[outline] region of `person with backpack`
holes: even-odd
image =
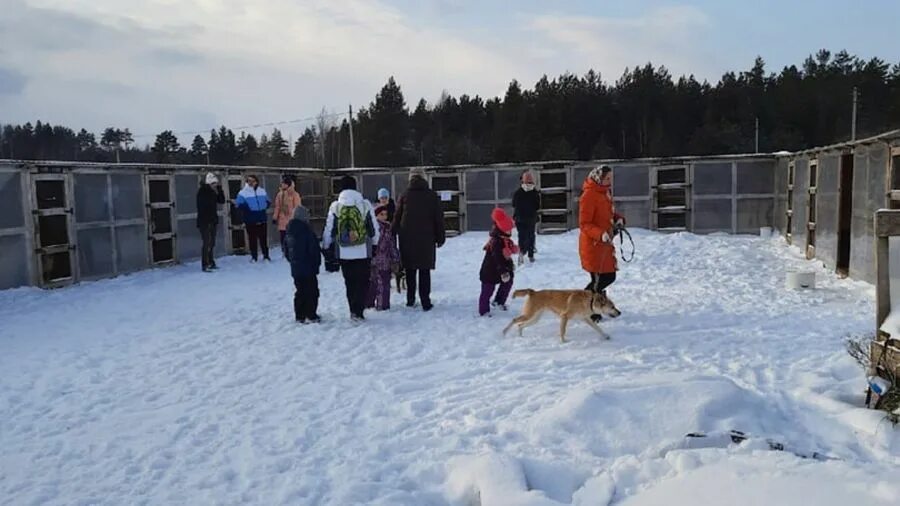
[[[352,320],[357,321],[364,321],[364,312],[369,280],[372,250],[379,240],[375,230],[376,219],[372,205],[356,189],[356,180],[350,176],[344,176],[340,181],[341,190],[336,201],[330,205],[323,234],[323,246],[326,250],[334,243],[336,256],[339,260],[345,282],[347,298]]]
[[[423,310],[430,311],[433,307],[431,299],[431,270],[435,269],[436,261],[436,249],[442,246],[446,240],[443,210],[437,193],[429,188],[423,169],[415,168],[410,171],[408,190],[400,197],[393,221],[393,229],[398,232],[399,237],[402,266],[407,280],[407,307],[414,307],[417,287]]]
[[[274,204],[273,223],[278,227],[282,249],[285,247],[285,239],[288,222],[292,219],[295,209],[303,204],[300,194],[295,189],[294,181],[292,176],[286,175],[283,176],[280,189],[276,195]]]
[[[321,253],[318,239],[309,224],[309,212],[304,206],[298,206],[293,213],[293,217],[288,223],[284,242],[285,248],[284,253],[291,266],[291,272],[295,287],[294,304],[295,319],[299,323],[317,323],[321,321],[317,313],[319,294],[318,282],[317,277],[321,263]]]
[[[196,196],[197,218],[197,226],[200,231],[202,243],[201,258],[202,271],[207,272],[217,269],[214,256],[214,252],[217,228],[219,222],[218,215],[218,205],[225,203],[225,195],[215,174],[211,172],[205,176],[205,183],[200,185]]]
[[[262,250],[264,260],[270,261],[269,255],[267,231],[267,216],[266,211],[271,204],[264,188],[259,187],[259,180],[257,176],[251,175],[246,178],[246,185],[238,194],[234,205],[241,210],[247,233],[252,262],[258,262],[258,249]]]
[[[518,263],[522,266],[526,254],[530,262],[534,263],[535,245],[535,230],[538,219],[538,213],[540,209],[540,194],[536,191],[533,174],[529,171],[525,171],[521,177],[521,185],[514,194],[512,200],[512,205],[514,209],[514,218],[521,249],[518,256]]]

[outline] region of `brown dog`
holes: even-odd
[[[605,293],[596,294],[588,290],[540,290],[524,289],[513,292],[513,298],[527,296],[522,315],[515,317],[512,321],[503,331],[504,336],[513,325],[518,325],[520,337],[524,328],[537,322],[543,312],[548,310],[560,316],[560,337],[562,342],[566,342],[566,333],[568,321],[574,318],[580,318],[607,339],[611,338],[590,318],[593,313],[614,318],[621,314]]]

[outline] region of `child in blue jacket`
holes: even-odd
[[[317,277],[321,263],[321,252],[318,239],[309,224],[309,213],[305,207],[300,206],[295,209],[293,217],[288,223],[285,239],[285,256],[291,264],[291,271],[296,290],[294,297],[295,320],[300,323],[317,323],[321,320],[317,313],[319,293]]]

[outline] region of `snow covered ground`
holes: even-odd
[[[0,294],[0,504],[368,504],[599,505],[794,504],[837,505],[896,504],[900,495],[900,433],[873,411],[862,409],[864,377],[842,348],[845,336],[872,330],[874,288],[864,283],[836,279],[776,239],[724,236],[665,235],[635,230],[637,257],[622,268],[610,294],[624,316],[602,324],[614,339],[604,342],[585,324],[572,323],[568,344],[559,344],[557,319],[548,317],[520,337],[499,335],[513,313],[477,318],[478,271],[485,234],[474,233],[450,240],[440,253],[434,280],[434,312],[405,309],[398,294],[391,312],[370,314],[362,327],[349,323],[340,274],[320,275],[322,326],[297,326],[292,320],[292,284],[284,262],[252,266],[242,257],[222,258],[218,274],[203,274],[195,263],[52,291],[21,289]],[[577,260],[577,234],[538,238],[538,262],[517,272],[516,288],[579,288],[588,282]],[[711,437],[707,448],[683,449],[687,432],[732,430],[755,436],[741,445],[719,444]],[[791,293],[782,287],[786,267],[816,268],[818,290]],[[767,437],[803,454],[818,452],[835,460],[802,459],[791,452],[769,451]]]

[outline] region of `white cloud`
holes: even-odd
[[[694,74],[702,78],[716,79],[714,65],[709,51],[701,44],[712,20],[700,9],[687,6],[676,6],[650,10],[641,16],[625,18],[555,15],[551,14],[534,16],[527,21],[525,28],[540,36],[531,47],[536,58],[569,66],[566,70],[582,73],[586,65],[602,72],[606,80],[616,80],[626,68],[651,62],[657,65],[664,65],[674,74]]]
[[[456,93],[498,94],[517,69],[515,62],[466,40],[463,36],[416,24],[394,8],[375,0],[322,1],[268,0],[264,1],[164,0],[13,0],[19,29],[0,36],[0,45],[11,44],[19,58],[0,57],[0,65],[9,64],[30,78],[28,90],[16,104],[7,104],[22,121],[39,116],[97,129],[112,121],[136,130],[197,129],[211,125],[173,124],[176,117],[184,120],[186,108],[204,112],[197,117],[206,121],[212,113],[220,123],[237,124],[286,119],[315,114],[323,106],[343,109],[352,101],[357,108],[369,102],[391,74],[395,76],[413,106],[419,96],[437,96],[444,87]],[[78,92],[89,95],[90,108],[82,97],[74,97],[60,84],[73,80],[97,81],[134,89],[138,99],[121,99],[78,86]]]
[[[0,67],[18,83],[0,95],[1,121],[43,120],[96,130],[115,124],[142,133],[207,129],[219,123],[233,126],[314,116],[323,106],[344,111],[348,103],[365,107],[391,74],[400,82],[411,108],[420,97],[436,99],[444,88],[453,94],[500,96],[513,77],[529,86],[541,75],[598,69],[608,81],[617,78],[625,67],[652,61],[665,64],[675,72],[703,73],[709,58],[698,49],[698,39],[710,22],[703,12],[689,7],[658,9],[634,18],[612,18],[551,14],[532,16],[521,25],[509,21],[522,19],[505,10],[491,17],[469,8],[456,28],[439,27],[443,9],[461,9],[459,0],[435,0],[441,5],[417,17],[378,0],[5,0],[0,31]],[[467,29],[465,16],[479,16],[480,30]],[[285,127],[286,135],[297,135],[306,125]]]

